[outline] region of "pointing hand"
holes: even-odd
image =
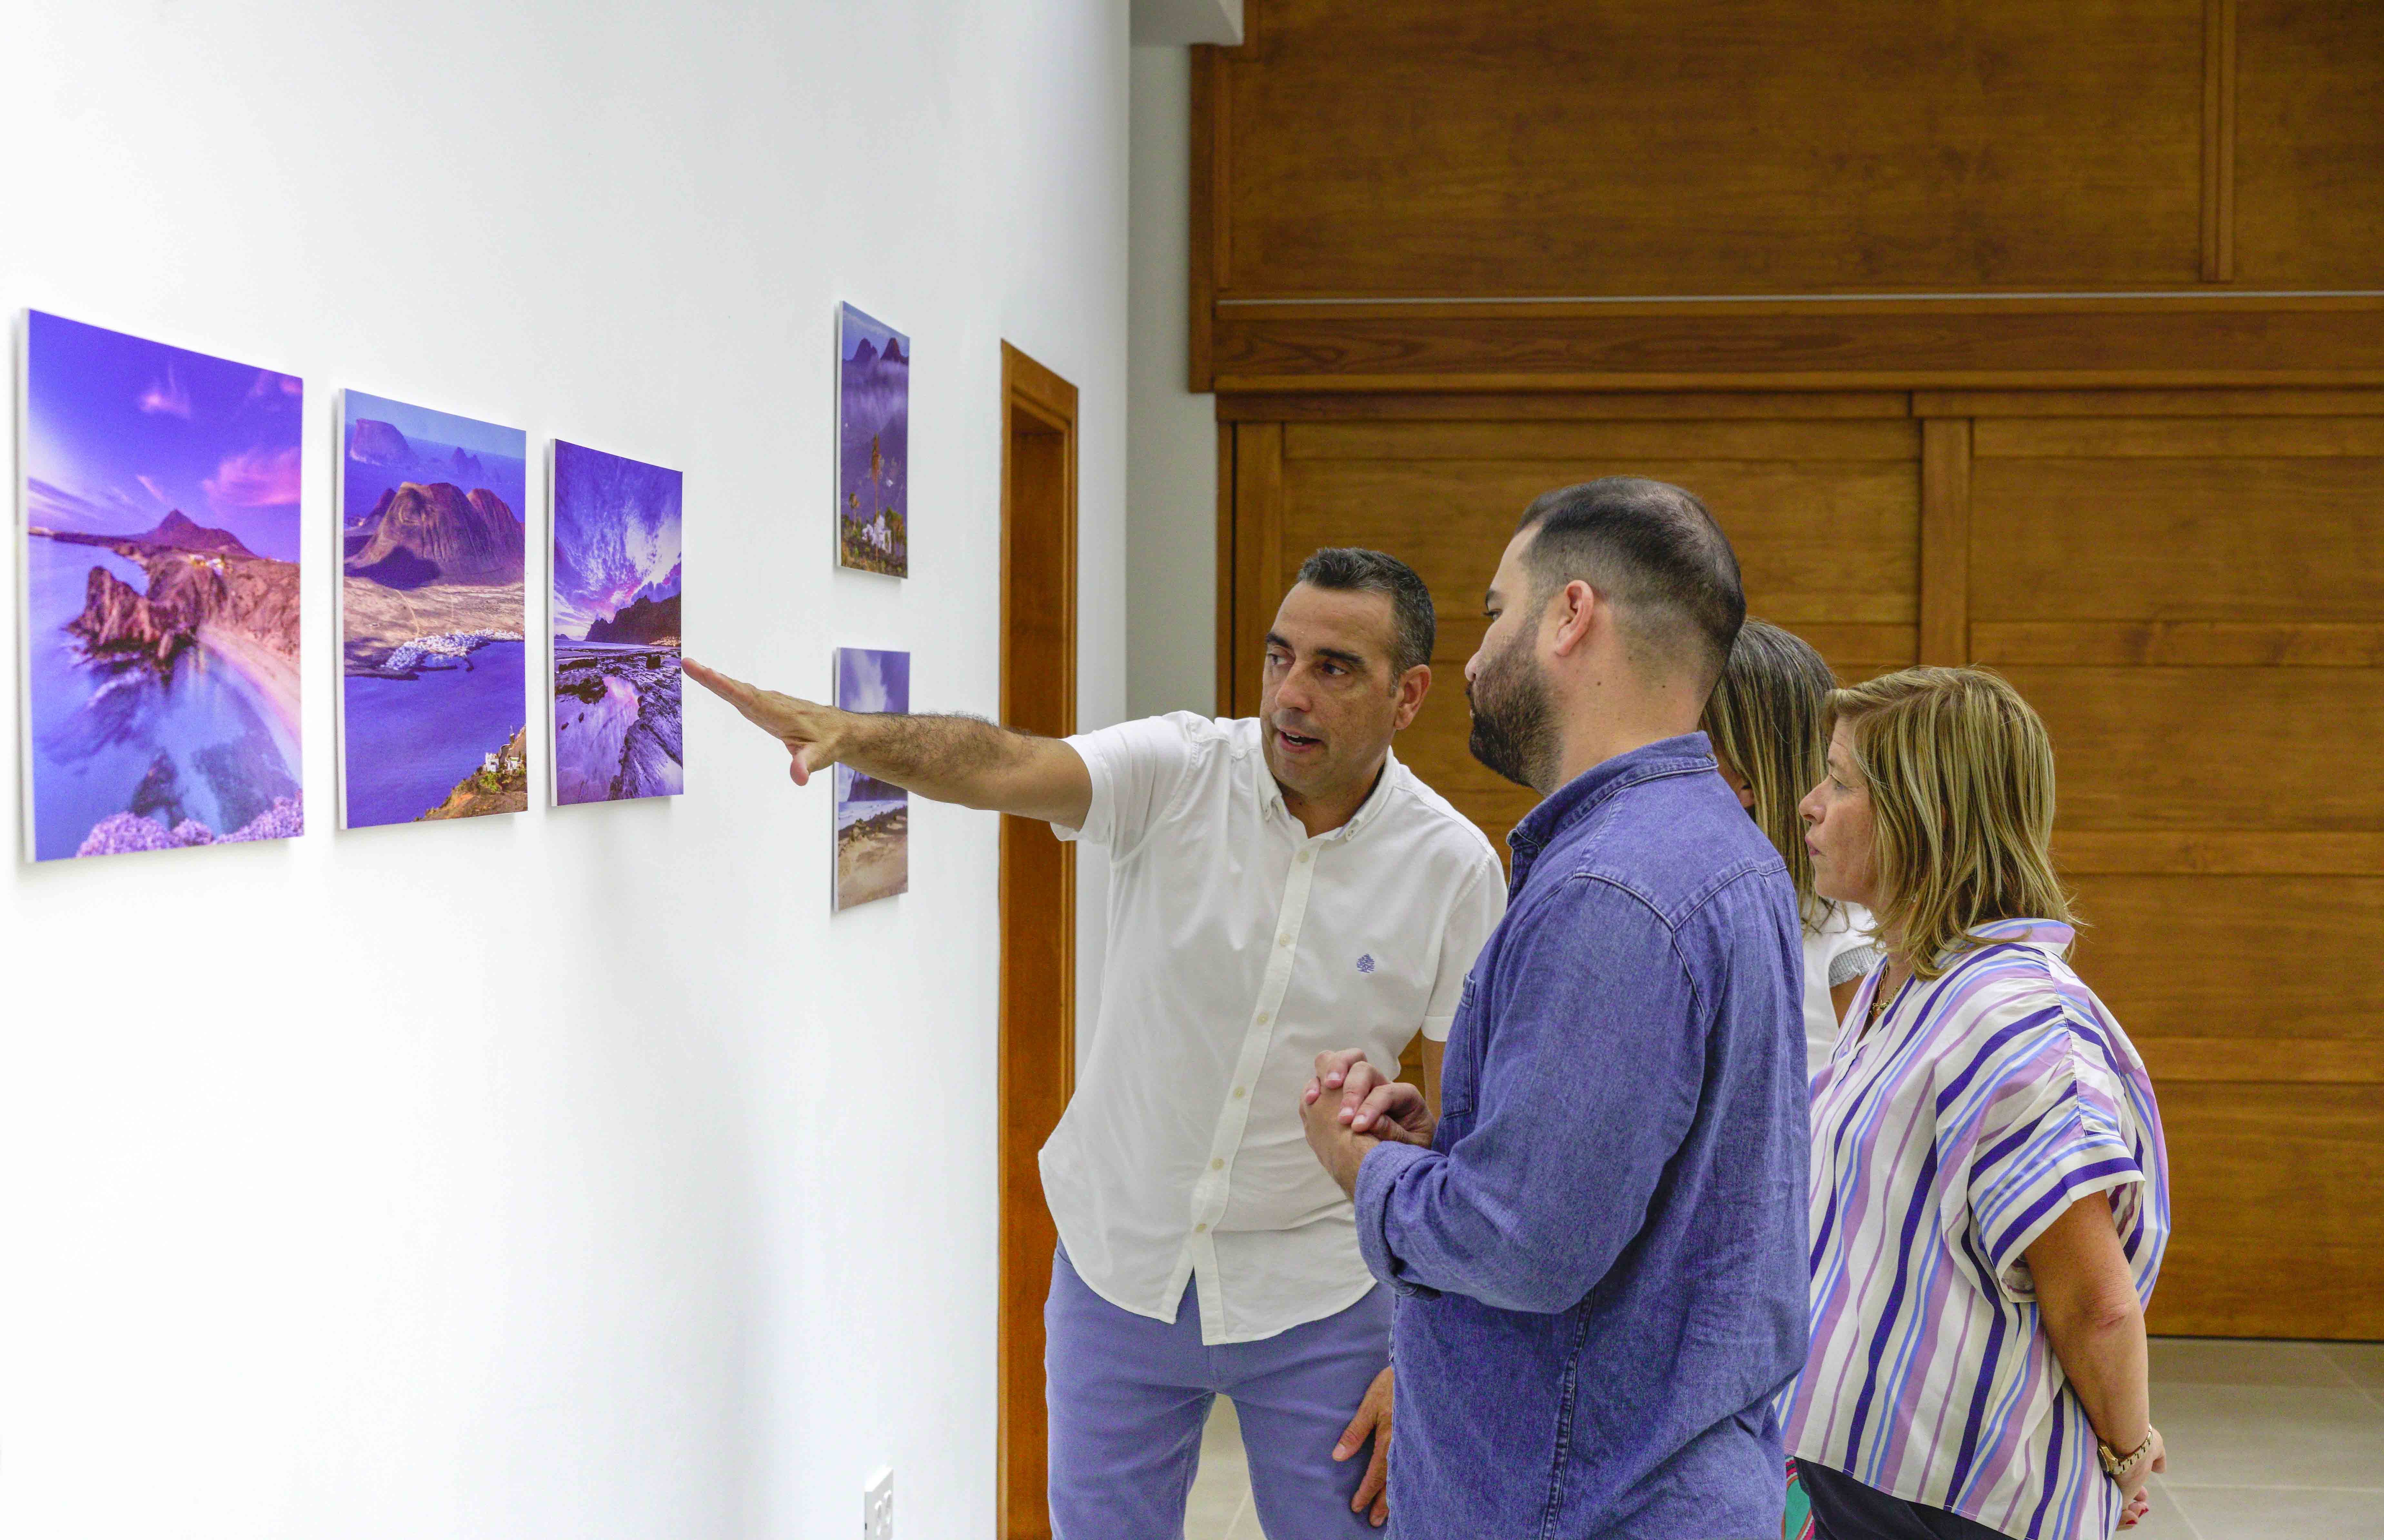
[[[721,673],[692,659],[682,660],[683,673],[734,706],[748,720],[780,740],[790,753],[789,776],[799,787],[807,785],[811,776],[832,765],[841,758],[844,735],[851,714],[754,686]]]

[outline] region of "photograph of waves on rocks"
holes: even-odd
[[[907,892],[907,789],[858,773],[841,762],[834,767],[836,837],[834,906],[837,911]],[[848,711],[907,713],[910,709],[910,652],[841,647],[837,653],[835,705]]]
[[[840,311],[838,393],[839,434],[838,511],[839,562],[842,566],[907,578],[907,434],[910,339],[848,304]]]
[[[298,378],[36,312],[29,316],[24,449],[27,845],[37,861],[292,838],[303,832],[300,629],[302,383]]]
[[[341,466],[342,690],[341,721],[344,826],[353,828],[520,812],[528,809],[525,532],[527,438],[525,432],[352,391],[342,392]]]
[[[681,473],[558,441],[554,445],[553,642],[556,802],[563,804],[676,795],[684,790],[680,671],[681,556]]]

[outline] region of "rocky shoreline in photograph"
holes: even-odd
[[[153,529],[139,535],[98,535],[33,527],[29,533],[62,543],[102,547],[141,567],[149,579],[144,592],[98,565],[88,574],[84,609],[67,627],[91,661],[152,667],[169,679],[179,659],[192,647],[204,647],[255,685],[294,739],[299,724],[300,584],[298,565],[256,555],[228,531],[198,526],[176,510]]]
[[[677,640],[674,638],[649,650],[588,646],[557,637],[554,682],[558,790],[564,802],[678,794],[684,779]]]

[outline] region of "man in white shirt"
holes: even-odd
[[[1468,968],[1505,909],[1504,871],[1484,836],[1390,753],[1429,691],[1434,622],[1428,590],[1409,567],[1380,553],[1328,548],[1309,558],[1269,633],[1260,716],[1232,721],[1173,713],[1055,741],[963,717],[848,714],[750,687],[689,661],[685,671],[788,745],[797,783],[837,762],[929,798],[1049,821],[1058,836],[1107,847],[1113,865],[1101,1012],[1074,1097],[1040,1157],[1046,1195],[1062,1240],[1046,1315],[1051,1510],[1057,1540],[1179,1540],[1202,1426],[1215,1394],[1236,1402],[1260,1522],[1273,1540],[1361,1535],[1380,1522],[1390,1416],[1389,1299],[1360,1260],[1351,1204],[1307,1150],[1297,1102],[1320,1051],[1360,1044],[1373,1062],[1393,1062],[1421,1030],[1432,1082]]]

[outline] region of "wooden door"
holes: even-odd
[[[2369,764],[2384,736],[2384,392],[2357,390],[1369,396],[1223,396],[1222,691],[1238,713],[1255,709],[1260,636],[1304,555],[1321,544],[1374,545],[1416,565],[1441,611],[1434,691],[1397,751],[1497,842],[1535,800],[1471,761],[1460,669],[1480,637],[1482,591],[1523,506],[1539,491],[1608,473],[1645,473],[1686,485],[1707,501],[1738,549],[1752,613],[1802,633],[1850,680],[1914,662],[1980,662],[2005,671],[2046,717],[2060,762],[2057,855],[2086,921],[2079,964],[2145,1052],[2167,1122],[2177,1229],[2151,1323],[2169,1334],[2384,1337],[2384,794]]]
[[[999,1059],[1000,1209],[997,1475],[998,1533],[1007,1540],[1047,1540],[1051,1533],[1047,1506],[1042,1312],[1057,1236],[1042,1196],[1037,1156],[1067,1102],[1074,1073],[1074,851],[1038,822],[1004,816],[1000,833],[1001,1008]],[[1077,392],[1074,387],[1005,342],[1003,349],[1004,461],[1003,466],[1001,719],[1006,726],[1047,736],[1066,736],[1075,726],[1075,486]]]

